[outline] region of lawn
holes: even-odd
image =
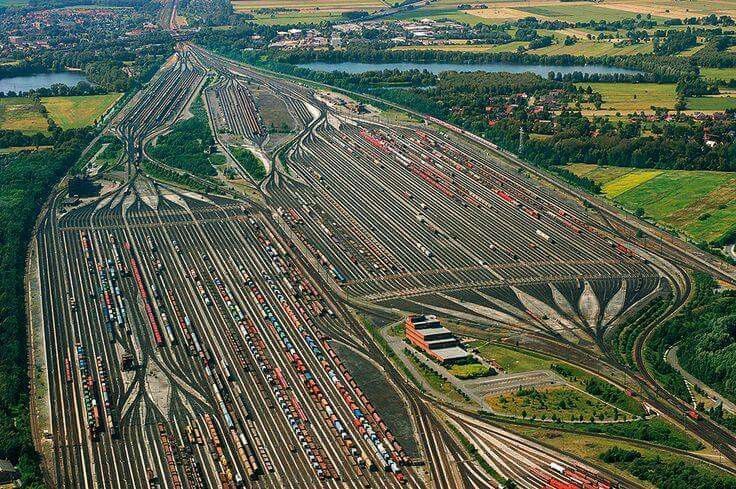
[[[486,400],[490,408],[496,413],[538,419],[550,419],[555,416],[564,421],[574,420],[583,421],[588,421],[592,418],[599,420],[614,418],[615,409],[592,396],[573,388],[556,386],[557,387],[533,388],[522,388],[517,391],[487,397]]]
[[[35,105],[31,99],[18,97],[0,99],[0,128],[7,130],[18,130],[30,134],[41,132],[45,133],[48,129],[48,121],[46,117],[42,112],[40,107]]]
[[[496,361],[507,373],[529,372],[528,371],[549,369],[551,361],[542,357],[515,350],[495,344],[489,344],[479,347],[479,353],[483,358]]]
[[[647,216],[666,226],[677,230],[698,241],[711,241],[716,240],[736,225],[736,174],[725,172],[666,170],[657,171],[575,164],[566,168],[578,175],[593,179],[601,183],[606,196],[630,210],[641,208]]]
[[[592,105],[584,106],[584,110],[593,113],[614,113],[619,112],[623,114],[642,111],[652,112],[651,107],[654,106],[672,109],[677,101],[674,84],[638,83],[581,83],[577,85],[584,87],[590,86],[596,92],[600,93],[603,100],[600,111],[595,110]]]
[[[58,126],[64,129],[80,128],[94,124],[101,115],[120,98],[121,94],[117,93],[86,96],[53,97],[43,98],[42,103],[46,108],[50,117],[55,121]]]
[[[487,376],[491,373],[489,368],[479,363],[470,363],[472,364],[454,365],[449,370],[451,374],[460,379],[470,379]]]

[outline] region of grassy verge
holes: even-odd
[[[455,388],[452,384],[440,374],[419,360],[416,356],[418,354],[406,347],[404,352],[433,390],[454,402],[463,403],[467,402],[466,396]]]

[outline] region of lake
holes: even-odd
[[[87,80],[83,73],[79,72],[61,72],[57,73],[43,73],[31,75],[5,78],[0,78],[0,92],[6,93],[10,91],[21,92],[26,92],[30,90],[41,88],[47,88],[59,83],[70,86],[75,86],[81,81]]]
[[[383,63],[337,62],[312,62],[297,65],[301,67],[319,71],[340,71],[354,74],[375,71],[398,69],[404,71],[413,69],[426,70],[435,74],[447,71],[468,72],[478,71],[491,72],[505,72],[518,73],[531,72],[546,77],[550,71],[568,73],[579,72],[593,74],[613,74],[620,73],[631,74],[642,73],[638,71],[595,64],[564,66],[533,64],[527,65],[499,62],[472,64],[450,63],[415,63],[411,62]]]

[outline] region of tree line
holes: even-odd
[[[29,381],[27,373],[27,328],[24,287],[25,257],[35,220],[52,187],[78,159],[83,149],[91,139],[92,133],[87,129],[64,131],[58,135],[51,150],[20,153],[0,156],[0,341],[3,347],[0,351],[0,459],[7,458],[18,465],[26,487],[43,487],[43,482],[31,437],[28,403]]]

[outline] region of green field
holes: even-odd
[[[43,98],[42,101],[47,110],[49,115],[60,128],[65,129],[79,128],[94,124],[97,119],[111,106],[120,98],[121,94],[117,93],[86,96],[56,97]]]
[[[344,0],[234,0],[232,3],[236,11],[253,14],[253,10],[267,8],[271,9],[282,8],[288,10],[270,14],[254,13],[256,22],[269,25],[278,25],[304,23],[318,23],[324,21],[335,21],[341,18],[343,12],[361,10],[371,12],[387,6],[380,0],[360,0],[356,1]]]
[[[603,185],[603,193],[609,198],[632,211],[641,208],[647,216],[667,227],[677,230],[698,241],[712,241],[719,238],[736,225],[736,174],[724,172],[669,170],[646,170],[579,164],[574,164],[565,167],[575,174],[593,179]]]
[[[704,68],[706,67],[700,69],[701,77],[706,79],[718,81],[728,81],[732,79],[736,79],[736,68]]]
[[[687,105],[687,110],[700,111],[722,111],[728,109],[732,109],[736,108],[736,97],[729,95],[725,95],[723,96],[712,96],[692,97],[686,99]]]
[[[612,113],[621,112],[622,114],[641,111],[651,111],[651,106],[673,108],[677,100],[674,84],[638,83],[581,83],[577,86],[585,87],[589,86],[596,92],[601,94],[603,101],[600,111],[591,106],[585,106],[584,109],[596,113]]]
[[[495,413],[504,414],[526,418],[547,419],[555,415],[563,421],[590,421],[592,417],[596,420],[613,419],[615,409],[592,396],[573,388],[559,387],[533,388],[522,388],[517,391],[487,397],[486,401]]]
[[[525,372],[535,370],[549,369],[551,361],[542,357],[515,350],[495,344],[489,343],[479,347],[479,354],[484,358],[495,361],[508,373],[512,373]]]
[[[48,129],[48,121],[46,117],[42,112],[42,108],[34,104],[31,99],[22,97],[0,98],[0,129],[21,131],[28,134],[34,134],[40,132],[46,132]]]
[[[587,115],[613,115],[617,113],[626,114],[643,111],[647,113],[652,113],[652,107],[662,107],[673,111],[677,100],[677,96],[674,84],[641,83],[578,83],[577,85],[584,88],[589,86],[596,92],[600,93],[603,101],[600,109],[596,110],[591,104],[583,104],[583,113]],[[718,96],[712,96],[690,97],[686,99],[687,106],[685,110],[710,112],[721,111],[732,108],[736,108],[736,97],[729,94],[725,94]]]

